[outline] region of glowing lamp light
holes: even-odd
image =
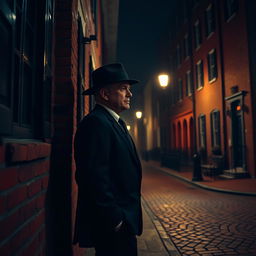
[[[127,125],[127,130],[130,131],[131,127],[130,125]]]
[[[142,115],[142,112],[141,111],[137,111],[136,114],[137,119],[141,119]]]
[[[236,105],[236,110],[239,111],[241,110],[241,106],[239,104],[237,107]]]
[[[160,86],[164,88],[168,86],[169,80],[169,76],[166,74],[160,74],[158,77],[159,82]]]

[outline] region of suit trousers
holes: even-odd
[[[131,234],[127,228],[126,224],[123,223],[119,231],[115,231],[107,233],[103,233],[97,238],[95,248],[96,253],[95,256],[137,256],[137,239],[135,235]]]

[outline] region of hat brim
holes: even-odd
[[[98,89],[103,88],[105,87],[96,88],[94,87],[92,88],[90,88],[86,90],[81,94],[84,95],[92,95],[96,93]],[[141,82],[137,80],[132,80],[132,79],[130,80],[124,80],[116,82],[112,82],[115,83],[117,83],[126,82],[131,85],[134,84]],[[106,85],[107,87],[107,84]]]

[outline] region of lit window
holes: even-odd
[[[190,70],[186,72],[186,96],[190,96],[192,93],[192,74]]]
[[[220,112],[217,110],[215,110],[211,112],[211,130],[212,148],[215,149],[219,149],[220,147],[221,142],[220,135]]]
[[[217,76],[217,69],[216,54],[216,50],[214,49],[212,50],[208,53],[208,78],[210,82],[216,80]]]
[[[199,125],[199,136],[200,148],[202,149],[206,149],[206,119],[205,115],[201,114],[198,119]]]
[[[199,89],[203,87],[204,85],[204,77],[203,66],[203,62],[201,59],[196,65],[196,85],[197,89]]]

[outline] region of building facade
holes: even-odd
[[[255,93],[254,89],[255,85],[255,52],[252,48],[255,43],[255,32],[252,32],[253,16],[253,10],[255,10],[255,2],[251,1],[233,0],[218,1],[214,0],[198,1],[175,1],[175,7],[170,12],[170,46],[165,50],[170,53],[169,72],[171,78],[169,98],[170,102],[164,122],[160,123],[161,126],[168,124],[170,137],[169,152],[177,151],[191,159],[194,153],[200,153],[202,164],[212,164],[212,159],[218,156],[221,160],[223,173],[233,177],[256,177],[255,146],[255,109]]]
[[[2,0],[0,4],[1,57],[0,62],[0,186],[0,213],[1,217],[0,250],[0,255],[84,255],[84,250],[72,245],[73,229],[75,217],[77,190],[74,177],[75,167],[73,152],[73,141],[77,124],[85,114],[89,112],[94,103],[92,98],[86,98],[81,95],[82,91],[91,86],[90,75],[91,71],[104,63],[113,61],[115,57],[115,51],[118,11],[118,1],[110,1],[106,2],[98,0],[41,0],[37,1],[27,0]]]

